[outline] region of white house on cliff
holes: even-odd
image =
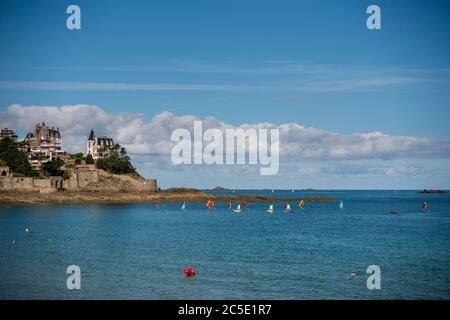
[[[102,158],[107,154],[109,147],[110,147],[114,146],[114,142],[112,138],[106,137],[104,136],[100,137],[96,137],[93,129],[92,128],[89,137],[87,141],[87,155],[89,154],[91,155],[93,159],[97,159]]]

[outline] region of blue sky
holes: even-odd
[[[341,134],[348,134],[378,131],[395,136],[410,136],[438,141],[450,141],[449,118],[450,78],[449,1],[190,1],[8,1],[0,2],[0,111],[5,112],[10,105],[17,104],[28,106],[96,105],[109,114],[140,113],[146,121],[167,110],[176,115],[194,115],[200,118],[211,116],[236,126],[246,123],[269,122],[275,124],[295,123]],[[73,3],[81,6],[82,30],[73,31],[66,30],[66,7]],[[382,29],[373,31],[366,28],[366,7],[371,4],[380,5],[382,15]],[[441,156],[432,161],[426,168],[446,168],[449,159]],[[411,185],[405,176],[398,184],[411,187],[422,185],[420,180]],[[349,183],[348,187],[364,187],[362,183]],[[391,178],[380,178],[379,188]],[[325,176],[315,185],[325,186]],[[434,181],[438,186],[450,186],[444,182]],[[419,159],[415,159],[414,166],[424,162]]]

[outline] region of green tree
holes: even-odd
[[[94,160],[91,154],[88,154],[86,157],[85,162],[86,160],[86,164],[94,164]]]
[[[109,150],[104,150],[106,154],[106,157],[97,160],[97,168],[116,174],[123,174],[136,173],[135,169],[131,163],[131,159],[127,154],[126,149],[117,144],[107,149]]]
[[[10,169],[13,173],[25,176],[34,177],[38,176],[37,172],[33,170],[29,163],[25,152],[19,147],[23,147],[23,142],[17,143],[7,137],[0,140],[0,158]]]
[[[83,160],[84,158],[83,153],[79,152],[80,153],[76,153],[70,156],[72,159],[78,159]]]
[[[42,167],[45,175],[50,176],[63,176],[64,172],[64,171],[59,168],[64,165],[64,161],[58,158],[59,159],[54,159],[45,163],[44,163]]]

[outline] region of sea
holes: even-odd
[[[421,194],[413,190],[324,190],[318,191],[286,190],[237,190],[210,192],[238,195],[260,195],[297,198],[323,196],[336,198],[336,202],[306,203],[304,209],[300,210],[297,203],[291,202],[292,213],[283,213],[283,203],[274,203],[274,214],[267,213],[268,203],[249,203],[248,208],[240,213],[229,211],[225,203],[216,203],[216,210],[208,210],[205,204],[186,203],[186,211],[181,211],[181,204],[163,204],[158,208],[151,204],[55,205],[0,205],[0,299],[284,299],[450,299],[450,194]],[[67,272],[69,266],[79,266],[80,289],[68,289],[67,281],[75,275]],[[190,267],[196,270],[195,277],[185,277],[183,270]],[[422,212],[422,202],[427,200],[428,212]],[[374,275],[380,285],[373,288]],[[374,274],[372,266],[377,266],[380,270]],[[345,208],[338,208],[342,199]]]

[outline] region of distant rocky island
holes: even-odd
[[[219,186],[217,186],[211,189],[214,191],[224,191],[229,190],[229,189]]]
[[[419,194],[447,194],[447,191],[442,190],[430,189],[425,189],[421,191],[420,190]]]

